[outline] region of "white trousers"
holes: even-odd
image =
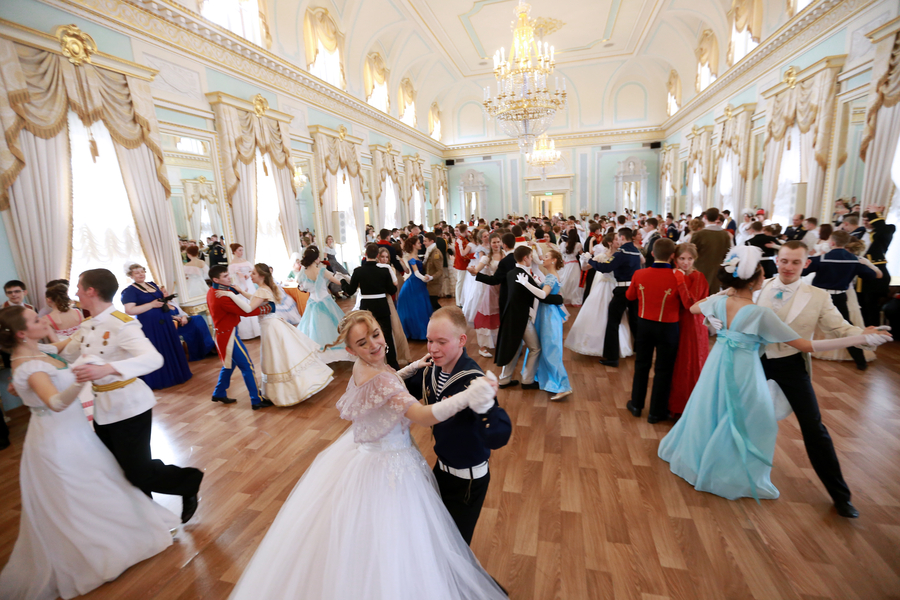
[[[533,323],[529,320],[523,336],[523,341],[511,362],[506,365],[502,368],[499,384],[508,384],[512,379],[523,348],[525,346],[529,350],[526,362],[524,366],[523,379],[522,383],[527,384],[534,383],[536,367],[541,352],[541,348],[539,338]]]
[[[463,287],[467,273],[468,272],[464,270],[460,270],[456,269],[456,275],[455,296],[457,305],[461,307],[463,292]]]

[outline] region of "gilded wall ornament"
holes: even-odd
[[[729,121],[733,116],[734,109],[733,108],[730,104],[725,106],[724,113],[725,116]]]
[[[348,132],[347,128],[343,125],[339,125],[338,132],[340,140],[343,141],[345,138]]]
[[[264,116],[269,107],[267,99],[260,94],[257,94],[253,99],[254,110],[257,116],[261,117]]]
[[[96,44],[91,36],[85,32],[81,31],[78,26],[73,24],[57,26],[54,33],[60,42],[62,54],[74,65],[79,66],[85,62],[91,63],[91,55],[97,52],[97,48]]]
[[[792,89],[797,85],[797,79],[798,71],[795,66],[790,66],[785,72],[783,79],[784,83],[788,85]]]

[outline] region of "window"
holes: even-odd
[[[691,175],[691,197],[692,201],[691,214],[697,218],[704,210],[701,191],[701,178],[700,174],[695,167]]]
[[[760,44],[753,40],[752,34],[749,28],[745,28],[742,32],[738,32],[733,25],[729,53],[729,65],[734,65]]]
[[[734,210],[732,201],[734,184],[732,152],[728,150],[720,162],[720,170],[718,176],[718,191],[721,198],[721,203],[720,208],[723,210],[730,210],[733,214]]]
[[[697,82],[699,87],[698,91],[702,91],[716,80],[716,75],[713,74],[708,64],[698,64]]]
[[[698,60],[697,74],[695,80],[695,88],[698,94],[706,89],[716,79],[718,70],[718,60],[719,54],[718,43],[712,30],[706,29],[701,35],[696,53]]]
[[[435,101],[431,106],[429,113],[429,134],[434,140],[439,141],[441,140],[441,113],[438,105]]]
[[[69,111],[68,120],[72,178],[72,253],[69,280],[76,283],[80,274],[88,269],[105,268],[115,273],[121,291],[133,282],[123,273],[127,264],[137,263],[147,267],[147,262],[142,250],[133,215],[124,185],[117,157],[111,136],[102,121],[98,121],[88,130],[74,112]],[[88,150],[91,139],[96,142],[98,154],[95,162]],[[123,309],[118,292],[113,300],[118,309]],[[95,185],[100,180],[104,185]],[[148,271],[148,281],[152,278]]]
[[[399,110],[400,120],[411,127],[416,127],[416,114],[415,107],[416,93],[411,82],[408,78],[404,78],[400,84],[399,97]]]
[[[789,17],[792,17],[797,14],[801,12],[813,2],[813,0],[789,0],[787,1]]]
[[[304,43],[307,60],[307,67],[310,73],[332,85],[340,89],[345,89],[346,85],[342,60],[343,34],[339,31],[336,23],[325,8],[321,8],[307,9],[304,21]]]
[[[400,120],[411,127],[415,127],[416,125],[415,103],[414,102],[408,105],[407,105],[403,113],[400,118]]]
[[[268,156],[262,157],[257,149],[256,161],[257,191],[257,227],[256,248],[253,260],[257,263],[264,263],[273,268],[276,276],[288,269],[289,259],[281,227],[280,215],[274,174],[274,166]]]
[[[795,124],[785,132],[784,148],[778,173],[778,183],[772,210],[772,221],[779,223],[783,226],[787,226],[790,222],[795,211],[796,197],[796,184],[806,181],[807,175],[803,166],[804,161],[801,151],[801,133],[799,127]]]
[[[674,115],[679,109],[681,102],[681,82],[678,73],[674,69],[671,70],[667,84],[667,115],[670,116]]]
[[[345,213],[346,217],[346,237],[343,244],[339,245],[340,250],[339,259],[347,265],[350,270],[360,265],[359,257],[363,251],[360,247],[358,231],[353,205],[353,196],[350,182],[351,178],[345,168],[341,168],[337,174],[337,209]]]
[[[423,223],[423,198],[421,190],[418,186],[413,186],[412,205],[412,214],[411,218],[415,224],[420,225]]]
[[[375,84],[373,91],[367,100],[368,104],[386,113],[389,113],[389,94],[387,82],[379,84]]]
[[[447,208],[446,201],[446,196],[442,185],[439,189],[439,198],[440,220],[448,220]]]
[[[193,138],[179,137],[176,145],[176,149],[181,152],[192,154],[209,156],[209,152],[207,148],[207,144],[200,140]]]
[[[385,65],[383,58],[378,52],[367,54],[363,75],[366,100],[368,104],[386,113],[389,113],[389,94],[387,81],[389,72]]]
[[[397,190],[392,178],[388,175],[383,182],[385,201],[385,222],[384,227],[388,229],[398,228],[400,225],[400,221],[398,213],[398,203]]]
[[[201,16],[257,45],[261,44],[259,9],[258,0],[204,0],[201,9]]]

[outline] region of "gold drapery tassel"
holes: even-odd
[[[788,138],[786,148],[789,152],[791,149],[791,138],[789,135]]]
[[[263,165],[264,175],[267,176],[269,175],[266,163],[263,159],[262,167]]]
[[[99,156],[98,146],[95,139],[93,137],[92,132],[90,126],[88,126],[87,129],[89,136],[89,147],[91,154],[93,162],[96,163]]]

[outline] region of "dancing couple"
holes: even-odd
[[[311,598],[479,600],[507,598],[501,587],[485,572],[468,546],[489,482],[487,461],[491,450],[505,445],[512,431],[509,417],[496,402],[497,379],[485,376],[465,352],[467,323],[459,309],[443,308],[434,313],[428,327],[429,355],[397,372],[386,363],[386,341],[378,321],[367,310],[352,311],[341,321],[337,343],[346,344],[347,351],[357,357],[347,391],[336,404],[342,418],[352,423],[343,435],[318,455],[289,496],[232,593],[231,599],[288,599]],[[410,422],[434,427],[435,449],[439,459],[433,474],[410,436]]]

